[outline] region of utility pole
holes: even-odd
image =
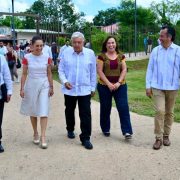
[[[16,38],[15,35],[15,26],[14,13],[14,0],[12,0],[12,31],[13,43],[13,47],[15,50],[15,43],[16,45],[15,38]]]
[[[136,57],[137,49],[137,5],[136,0],[135,1],[135,21],[134,34],[135,41],[134,41],[135,55]]]
[[[38,36],[40,33],[40,27],[39,29],[40,21],[40,17],[38,17],[40,16],[36,17],[36,32]]]

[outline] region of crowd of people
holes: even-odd
[[[53,64],[58,66],[58,71],[62,86],[62,93],[64,94],[66,127],[67,131],[67,137],[71,139],[75,139],[75,114],[76,104],[78,103],[81,133],[79,137],[82,144],[86,149],[93,149],[93,145],[90,140],[92,130],[91,123],[92,119],[91,114],[91,97],[95,96],[96,87],[99,95],[100,105],[100,126],[103,134],[106,138],[111,135],[111,121],[110,117],[112,105],[112,98],[114,98],[119,117],[122,134],[126,139],[131,139],[133,134],[128,102],[128,93],[126,79],[127,69],[125,56],[120,52],[117,40],[114,36],[108,36],[102,44],[102,52],[96,57],[94,52],[90,48],[84,47],[85,41],[84,35],[80,32],[74,32],[71,37],[71,46],[69,41],[63,46],[59,55],[55,43],[52,44],[51,50],[45,43],[40,36],[34,36],[31,41],[28,53],[20,52],[22,59],[22,72],[20,94],[22,100],[20,113],[30,117],[33,130],[33,140],[34,144],[39,145],[43,150],[48,147],[46,139],[46,130],[48,122],[50,97],[54,95],[53,86],[53,82],[51,70]],[[157,150],[163,146],[170,146],[170,140],[169,138],[173,121],[174,115],[173,111],[179,87],[180,69],[180,47],[173,43],[175,39],[175,30],[171,27],[166,26],[161,29],[159,39],[161,43],[152,50],[147,70],[146,79],[146,92],[147,96],[153,99],[154,104],[156,111],[154,127],[156,140],[152,148]],[[13,56],[16,62],[16,56],[13,49],[9,48],[8,53],[1,53],[0,58],[0,82],[1,86],[0,97],[0,127],[2,123],[4,102],[9,102],[12,94],[12,75],[13,73],[17,79],[18,75],[14,73],[14,66],[12,70],[8,66],[9,59]],[[2,129],[0,128],[0,152],[4,151],[1,141],[2,135]],[[7,90],[7,95],[4,100],[3,87],[5,83]],[[41,129],[40,135],[37,129],[39,116]],[[58,65],[56,59],[61,59]],[[0,52],[4,51],[0,48]]]

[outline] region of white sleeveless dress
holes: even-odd
[[[24,115],[36,117],[48,117],[49,113],[49,83],[47,73],[47,68],[50,63],[51,65],[51,60],[48,56],[44,55],[36,56],[30,53],[30,54],[25,55],[25,56],[22,62],[23,64],[28,66],[28,75],[25,84],[24,90],[25,96],[22,100],[21,106],[20,113]]]

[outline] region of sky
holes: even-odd
[[[74,3],[76,11],[81,12],[81,11],[84,12],[88,21],[92,21],[93,17],[98,14],[98,11],[102,10],[106,10],[107,8],[116,7],[120,4],[120,0],[72,0],[73,4]],[[36,0],[14,0],[15,4],[15,12],[20,11],[22,12],[29,8],[33,3]],[[0,0],[0,11],[3,12],[7,12],[11,11],[11,0]],[[137,1],[137,5],[140,5],[144,7],[149,7],[152,1],[153,0],[135,0]],[[156,0],[156,2],[160,1],[162,0]]]

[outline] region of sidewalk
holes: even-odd
[[[180,180],[180,124],[175,123],[173,129],[171,138],[172,142],[171,147],[164,147],[159,151],[152,150],[152,144],[154,143],[153,126],[153,118],[142,116],[132,113],[131,114],[132,122],[134,130],[134,135],[132,141],[126,142],[121,134],[119,126],[119,120],[117,111],[113,107],[111,117],[112,117],[111,136],[107,138],[102,135],[99,126],[99,103],[92,100],[92,119],[93,123],[92,142],[94,146],[94,149],[89,151],[83,148],[80,143],[78,136],[80,132],[79,123],[78,112],[76,112],[76,140],[71,140],[66,137],[64,110],[64,101],[63,96],[60,92],[60,85],[56,82],[54,82],[55,94],[51,101],[51,108],[47,132],[47,135],[49,147],[47,150],[43,150],[32,143],[32,131],[29,118],[19,114],[20,104],[21,100],[19,94],[20,84],[14,84],[14,92],[11,103],[6,104],[5,108],[3,128],[3,142],[5,149],[5,153],[0,154],[0,180],[161,180]]]

